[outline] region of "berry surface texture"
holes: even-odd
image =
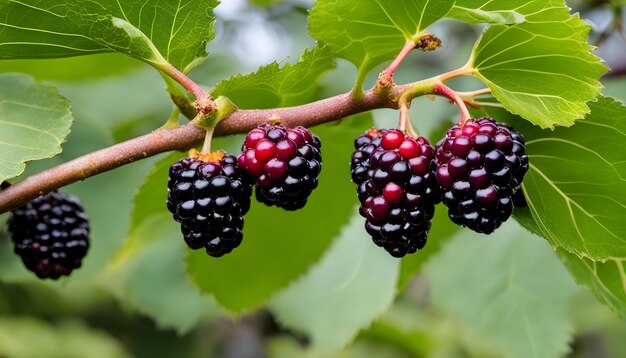
[[[83,258],[87,253],[89,246],[89,222],[82,205],[76,197],[59,191],[55,191],[46,195],[38,197],[19,209],[14,210],[8,221],[8,228],[14,244],[14,250],[21,258],[25,266],[40,278],[57,279],[62,276],[67,276],[75,269],[80,267]]]
[[[463,127],[456,125],[448,130],[445,137],[436,146],[436,178],[442,189],[442,201],[447,206],[450,219],[457,224],[465,226],[479,233],[490,234],[512,215],[514,204],[513,196],[519,189],[521,183],[528,169],[528,157],[525,152],[524,137],[506,124],[499,123],[490,118],[468,120]]]
[[[206,162],[198,158],[189,157],[179,160],[171,165],[169,173],[167,206],[176,221],[180,223],[185,242],[192,249],[205,249],[208,255],[215,257],[219,257],[230,252],[241,244],[243,237],[244,216],[250,208],[251,187],[248,180],[238,167],[236,157],[222,154],[212,161]]]

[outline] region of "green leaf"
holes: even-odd
[[[63,81],[63,83],[77,82],[79,81],[84,85],[90,84],[92,80],[96,80],[117,74],[126,74],[139,68],[145,67],[144,64],[129,57],[118,53],[107,53],[98,55],[51,59],[30,59],[4,60],[0,61],[0,72],[17,72],[31,75],[41,81]],[[61,87],[60,91],[66,95],[65,91]]]
[[[526,136],[526,147],[531,167],[523,182],[523,186],[532,216],[542,236],[556,248],[562,248],[571,253],[598,261],[613,259],[626,260],[626,228],[623,224],[626,212],[626,108],[615,100],[603,97],[596,102],[590,103],[591,113],[571,128],[559,128],[553,131],[544,131],[502,110],[487,109],[486,113],[499,120],[514,124],[515,128]]]
[[[181,153],[174,152],[159,160],[150,171],[134,197],[134,205],[131,214],[131,227],[129,237],[125,242],[124,247],[120,250],[118,258],[131,254],[132,251],[143,246],[148,243],[158,240],[159,236],[151,235],[137,235],[135,230],[141,230],[146,220],[152,219],[156,216],[170,216],[165,205],[167,197],[167,183],[169,175],[169,169],[172,163],[173,163],[181,158]]]
[[[569,126],[577,119],[582,118],[590,111],[587,102],[594,99],[599,93],[601,85],[598,79],[607,69],[598,57],[591,53],[592,47],[586,43],[590,27],[577,16],[570,16],[568,10],[561,1],[557,1],[561,6],[549,7],[528,17],[526,22],[513,25],[494,25],[484,31],[481,38],[474,48],[470,64],[474,67],[476,76],[488,85],[495,97],[510,111],[544,128],[552,128],[556,125]]]
[[[445,16],[454,4],[452,0],[440,1],[418,0],[397,1],[391,0],[360,0],[356,1],[336,0],[317,0],[309,18],[309,29],[312,36],[317,39],[330,45],[334,54],[351,62],[358,68],[358,76],[361,80],[376,66],[388,60],[392,60],[400,51],[407,41],[416,41],[427,27]]]
[[[54,0],[47,1],[31,0],[18,1],[14,0],[0,0],[0,59],[47,58],[76,56],[114,51],[118,51],[154,65],[168,62],[180,69],[197,60],[206,57],[206,43],[214,37],[214,18],[212,10],[217,4],[217,0],[189,0],[169,1],[149,0],[141,2],[92,0],[88,1]]]
[[[267,207],[254,201],[249,213],[245,216],[244,237],[241,246],[229,254],[218,259],[211,258],[201,250],[191,253],[188,258],[188,270],[194,281],[204,292],[212,293],[218,302],[228,310],[238,312],[258,307],[276,291],[284,287],[305,272],[313,264],[317,262],[330,243],[353,214],[357,200],[354,185],[350,180],[350,169],[346,158],[350,158],[353,138],[362,133],[372,125],[371,115],[367,114],[346,119],[341,125],[330,124],[313,128],[313,132],[320,136],[322,143],[323,168],[319,181],[319,187],[313,192],[304,209],[290,213],[274,207]]]
[[[423,249],[414,254],[406,256],[402,259],[400,275],[398,282],[398,286],[400,290],[404,289],[413,277],[421,270],[424,263],[441,249],[445,243],[447,243],[461,227],[451,222],[447,214],[447,209],[441,204],[436,207],[435,215],[428,235],[427,244]]]
[[[564,7],[563,0],[501,0],[497,1],[479,0],[457,0],[447,17],[470,23],[516,24],[526,21],[532,22],[537,16],[551,16],[550,13],[558,17],[562,16],[562,11]]]
[[[582,258],[561,248],[557,248],[557,253],[559,257],[579,284],[583,285],[593,292],[599,301],[603,303],[609,307],[621,317],[626,319],[626,260],[622,259],[610,259],[604,262],[596,261],[586,258]],[[530,210],[526,207],[521,208],[519,207],[514,209],[515,219],[522,224],[525,228],[538,235],[542,235],[541,229],[532,216]]]
[[[104,78],[99,80],[93,79],[77,82],[63,82],[59,84],[59,90],[73,102],[72,110],[76,118],[88,118],[109,130],[115,133],[122,127],[131,123],[141,122],[143,131],[137,131],[135,136],[123,138],[127,139],[147,133],[161,126],[172,109],[172,103],[166,91],[163,90],[163,80],[155,75],[153,70],[146,66],[138,70]],[[116,141],[120,141],[116,135]],[[90,56],[85,58],[98,57]],[[140,97],[136,93],[141,93]]]
[[[69,133],[73,118],[68,101],[60,96],[54,87],[44,85],[36,82],[32,77],[18,74],[0,74],[0,182],[18,176],[25,170],[25,162],[52,157],[62,151],[61,145]]]
[[[592,291],[600,302],[604,303],[620,316],[621,318],[626,319],[626,259],[613,259],[603,262],[593,261],[587,258],[581,258],[562,249],[558,249],[557,253],[578,283],[582,284]]]
[[[208,296],[202,294],[191,282],[186,273],[185,260],[186,252],[184,243],[180,237],[180,229],[178,224],[171,219],[171,215],[162,213],[145,218],[141,226],[135,228],[129,240],[143,240],[144,244],[138,252],[128,261],[121,271],[121,284],[124,290],[125,300],[142,313],[152,317],[160,328],[174,328],[180,334],[186,334],[199,323],[216,317],[219,311],[213,300]],[[147,239],[151,243],[144,243]]]
[[[470,332],[492,344],[508,357],[554,357],[563,355],[568,352],[572,329],[566,310],[569,298],[577,288],[547,243],[529,234],[512,221],[504,225],[492,235],[486,237],[465,231],[445,247],[440,254],[427,264],[425,269],[435,309],[445,312],[460,320]]]
[[[335,63],[328,47],[316,45],[313,49],[304,52],[298,62],[291,64],[286,64],[282,67],[276,62],[262,67],[256,72],[245,75],[234,76],[219,83],[211,93],[215,96],[225,96],[242,108],[270,108],[290,106],[304,103],[312,98],[318,88],[317,84],[322,75],[333,68]]]
[[[183,335],[203,320],[214,318],[218,310],[213,300],[208,296],[202,294],[191,282],[186,272],[185,260],[186,246],[180,233],[180,226],[171,217],[165,206],[169,166],[181,157],[181,153],[173,153],[160,159],[150,171],[134,198],[134,206],[131,215],[131,229],[123,246],[110,264],[110,271],[121,284],[125,296],[129,303],[139,311],[151,317],[162,327],[173,328]]]
[[[364,229],[364,219],[358,215],[354,215],[322,260],[304,276],[286,289],[280,292],[270,301],[269,306],[282,325],[305,333],[311,340],[314,346],[330,351],[338,350],[348,344],[360,330],[368,326],[390,306],[395,296],[396,286],[399,270],[399,260],[391,257],[383,250],[373,244]]]
[[[106,358],[115,357],[130,357],[120,344],[111,337],[101,332],[93,330],[78,324],[52,324],[32,318],[18,318],[0,317],[0,356],[16,358],[46,357],[53,358],[80,357]]]

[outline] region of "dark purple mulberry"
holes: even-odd
[[[54,191],[50,193],[36,198],[24,206],[13,211],[8,221],[8,229],[12,236],[15,253],[20,256],[25,266],[40,278],[46,278],[57,279],[61,276],[67,276],[75,269],[81,266],[82,260],[89,248],[89,225],[87,216],[80,201],[74,196],[58,191]]]
[[[377,132],[371,130],[356,139],[355,144],[357,148],[352,157],[352,167],[353,179],[359,186],[357,191],[361,205],[359,211],[362,216],[366,218],[365,229],[372,237],[375,244],[382,247],[393,256],[398,258],[414,252],[424,247],[436,204],[439,200],[438,186],[433,171],[434,149],[424,137],[413,138],[396,129]],[[366,175],[363,181],[362,170],[366,170]]]
[[[237,159],[231,155],[226,155],[222,152],[215,152],[210,154],[199,153],[199,158],[194,156],[182,159],[171,165],[169,174],[167,206],[176,221],[180,223],[185,242],[192,249],[204,248],[210,256],[219,257],[231,252],[235,248],[239,246],[243,237],[244,216],[249,210],[252,191],[250,182],[246,175],[237,167]]]
[[[442,189],[442,201],[448,208],[449,217],[457,224],[465,226],[479,233],[490,234],[511,216],[514,205],[512,196],[518,190],[528,168],[528,157],[525,152],[524,137],[507,125],[497,122],[491,118],[469,119],[463,127],[456,125],[450,128],[445,137],[437,144],[436,161],[437,166],[436,177]]]
[[[256,183],[256,196],[257,200],[269,206],[275,205],[287,210],[296,210],[304,207],[310,194],[318,185],[318,178],[322,165],[320,140],[307,129],[300,126],[291,129],[287,129],[280,125],[263,124],[249,132],[242,146],[242,152],[238,158],[238,166],[249,175]]]

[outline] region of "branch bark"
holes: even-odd
[[[0,213],[7,212],[23,205],[36,197],[77,181],[84,180],[94,175],[164,152],[176,150],[185,151],[201,143],[206,131],[189,124],[173,129],[163,129],[100,150],[75,159],[29,177],[0,192]],[[280,118],[282,124],[288,127],[300,125],[308,127],[339,119],[355,114],[379,108],[397,108],[396,97],[411,85],[397,86],[387,96],[379,96],[372,90],[367,91],[362,97],[355,99],[350,92],[300,106],[258,110],[236,110],[221,122],[216,128],[215,134],[221,136],[247,132],[272,117]]]

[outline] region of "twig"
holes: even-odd
[[[64,186],[145,158],[161,153],[174,150],[185,151],[200,144],[205,137],[206,131],[190,123],[176,128],[159,130],[80,157],[29,177],[0,192],[0,213],[12,210],[39,196]],[[399,108],[399,99],[406,100],[422,95],[433,94],[440,76],[404,85],[393,85],[387,95],[381,96],[373,89],[364,92],[362,96],[355,97],[350,92],[300,106],[270,109],[256,109],[248,110],[236,109],[219,123],[215,129],[215,135],[220,136],[246,132],[271,118],[280,118],[282,124],[287,127],[303,126],[308,127],[343,118],[355,114],[379,108]],[[450,73],[462,73],[457,70]]]

